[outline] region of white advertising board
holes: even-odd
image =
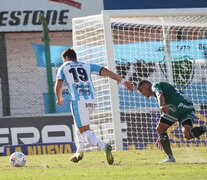
[[[1,4],[0,9],[0,32],[5,32],[28,31],[41,31],[42,27],[41,23],[39,19],[39,14],[42,13],[46,19],[48,23],[49,30],[53,31],[66,30],[72,30],[72,18],[76,17],[80,17],[90,15],[99,14],[103,8],[103,0],[0,0]]]

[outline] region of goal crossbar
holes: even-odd
[[[139,16],[146,17],[169,16],[200,16],[207,15],[207,8],[182,8],[178,9],[144,9],[124,10],[102,10],[102,14],[108,15],[109,16],[113,18],[114,17],[134,17]]]

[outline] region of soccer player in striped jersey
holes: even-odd
[[[64,63],[59,67],[57,74],[56,80],[55,89],[57,100],[57,105],[62,105],[64,99],[62,96],[62,90],[63,82],[65,81],[68,87],[69,93],[69,97],[71,104],[72,111],[74,119],[74,122],[77,128],[76,134],[78,141],[76,154],[70,158],[72,162],[76,163],[83,158],[84,144],[85,140],[91,145],[98,146],[100,150],[105,150],[107,160],[109,165],[113,164],[114,160],[113,156],[111,152],[112,148],[110,144],[106,144],[103,142],[92,133],[90,129],[90,123],[89,116],[96,106],[96,102],[94,93],[94,89],[91,77],[91,74],[94,74],[102,76],[106,76],[124,85],[128,90],[133,91],[133,86],[130,82],[123,79],[118,75],[114,73],[106,68],[93,64],[89,64],[77,61],[76,52],[72,49],[68,48],[63,52],[61,56]]]
[[[184,137],[188,140],[198,137],[205,133],[207,129],[206,125],[198,127],[193,127],[195,115],[195,110],[192,102],[188,99],[180,92],[170,84],[165,82],[160,82],[152,84],[149,81],[143,80],[138,83],[138,91],[144,96],[148,98],[152,96],[155,96],[158,102],[161,113],[160,121],[156,129],[159,137],[157,141],[158,145],[162,145],[161,146],[169,157],[160,163],[171,162],[176,162],[171,149],[169,138],[167,133],[167,129],[171,126],[178,121],[181,126],[182,124],[182,130]]]

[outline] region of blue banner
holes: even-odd
[[[37,65],[39,69],[40,77],[42,84],[42,89],[44,104],[45,114],[49,113],[49,99],[47,85],[46,66],[45,51],[44,46],[45,45],[32,43],[32,46],[35,52],[36,56]],[[55,86],[56,74],[57,70],[62,64],[61,54],[65,49],[70,48],[72,47],[70,46],[59,46],[51,45],[50,48],[51,62],[53,78],[53,83]],[[68,95],[68,91],[66,86],[64,83],[63,90],[63,98],[66,100],[62,103],[64,104],[61,106],[56,105],[56,113],[62,113],[71,112],[70,107]]]
[[[181,87],[185,94],[188,94],[189,98],[193,100],[197,104],[207,104],[207,86],[205,78],[207,55],[207,39],[200,39],[196,40],[170,41],[170,52],[173,68],[174,85]],[[163,41],[150,41],[146,42],[141,42],[122,44],[115,44],[114,49],[115,59],[117,66],[124,65],[134,66],[134,71],[141,75],[134,78],[137,79],[147,79],[154,81],[166,81],[166,67],[165,60],[166,62],[164,43]],[[141,96],[136,91],[136,100],[128,100],[130,99],[134,99],[135,95],[131,93],[123,91],[121,86],[119,90],[120,98],[120,109],[133,109],[139,107],[156,107],[155,99],[147,100]],[[37,64],[38,65],[43,86],[43,95],[45,107],[45,113],[49,113],[48,92],[47,87],[45,55],[44,46],[37,44],[32,44],[33,47],[36,54]],[[50,46],[52,68],[53,72],[53,80],[55,84],[56,72],[58,68],[62,63],[61,56],[62,51],[70,46],[54,46]],[[64,84],[63,91],[63,96],[65,100],[62,106],[56,106],[56,112],[59,113],[71,112],[69,103],[67,86]],[[96,52],[103,51],[103,46],[98,46],[91,48],[81,46],[82,49],[86,48]],[[100,63],[100,60],[96,57],[100,56],[100,53],[93,53],[90,54],[90,58],[99,61],[94,63]],[[139,72],[141,69],[145,74]],[[194,90],[197,89],[195,93],[191,91]],[[123,95],[127,93],[127,97]],[[203,98],[199,97],[203,94]],[[137,101],[138,98],[142,101]]]
[[[124,60],[127,62],[135,62],[138,60],[143,60],[146,62],[154,62],[154,63],[162,61],[165,57],[165,50],[163,41],[151,41],[147,42],[140,42],[124,44],[114,45],[115,56],[115,60]],[[193,60],[203,59],[207,59],[207,39],[202,39],[200,40],[190,40],[174,41],[170,41],[170,47],[171,59],[174,61],[179,60],[179,58],[184,56],[188,56]],[[127,49],[129,49],[131,53],[126,53]]]

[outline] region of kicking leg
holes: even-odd
[[[192,124],[192,123],[190,119],[187,120],[182,123],[183,127],[182,130],[184,137],[188,140],[195,138],[198,138],[199,137],[207,131],[207,127],[206,126],[194,127],[193,129]]]
[[[95,134],[94,134],[89,130],[85,131],[82,133],[82,135],[90,145],[94,146],[98,146],[100,150],[104,150],[105,144],[105,143],[99,140],[100,139],[96,137]]]
[[[111,152],[112,150],[112,149],[111,145],[107,144],[106,144],[103,142],[99,140],[100,139],[96,137],[95,134],[94,134],[89,130],[85,131],[82,134],[89,143],[90,145],[94,145],[99,147],[100,150],[104,150],[105,149],[106,156],[108,163],[108,164],[112,165],[114,161],[114,158]]]

